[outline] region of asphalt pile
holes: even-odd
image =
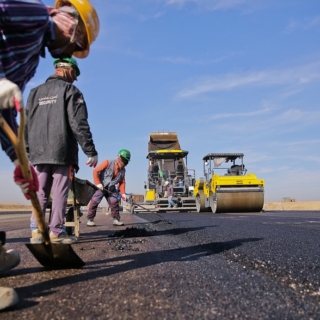
[[[153,235],[155,231],[150,228],[148,228],[148,231],[146,228],[142,228],[130,227],[132,228],[127,228],[124,230],[117,231],[113,234],[108,236],[111,237],[121,237],[125,238],[140,237],[146,237],[151,236]]]
[[[112,246],[112,250],[119,251],[133,251],[138,252],[143,250],[139,248],[139,245],[144,243],[147,241],[144,239],[134,239],[137,238],[143,238],[154,235],[155,231],[150,228],[139,228],[133,227],[129,228],[124,229],[126,230],[121,230],[117,231],[108,237],[117,238],[109,242],[109,245]],[[133,239],[128,239],[130,238],[135,238]]]

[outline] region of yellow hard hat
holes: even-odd
[[[63,3],[68,2],[73,5],[78,12],[84,24],[86,30],[87,38],[87,43],[88,41],[87,48],[83,51],[77,51],[72,54],[78,58],[85,58],[89,54],[90,46],[95,40],[98,36],[100,25],[98,16],[94,8],[91,3],[87,0],[56,0],[54,7],[57,9],[63,5]]]

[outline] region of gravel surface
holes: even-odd
[[[189,319],[320,319],[320,212],[287,212],[282,211],[255,214],[164,213],[160,215],[123,213],[122,218],[126,226],[114,227],[110,216],[99,214],[96,219],[97,227],[87,227],[83,217],[79,242],[71,246],[86,263],[82,269],[53,270],[43,269],[23,244],[29,241],[29,214],[12,214],[0,213],[1,229],[6,230],[8,239],[7,248],[18,249],[21,255],[21,262],[19,266],[0,279],[1,286],[15,286],[21,300],[16,307],[0,312],[0,319]]]

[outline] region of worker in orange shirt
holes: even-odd
[[[118,154],[117,158],[114,160],[105,160],[96,167],[93,171],[93,179],[98,189],[93,196],[90,202],[87,217],[88,218],[87,225],[88,226],[92,227],[96,225],[94,220],[98,206],[104,197],[105,197],[109,205],[111,211],[111,215],[113,219],[113,225],[118,226],[122,226],[125,224],[120,221],[119,206],[119,202],[120,202],[116,188],[118,183],[122,201],[128,201],[125,192],[125,175],[126,171],[125,166],[129,163],[131,156],[130,152],[126,149],[121,149]]]

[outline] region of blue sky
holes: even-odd
[[[100,16],[100,33],[87,59],[77,61],[82,73],[75,84],[83,93],[88,107],[90,124],[100,161],[116,157],[118,150],[125,147],[132,152],[132,160],[127,168],[127,192],[142,193],[148,165],[146,158],[149,133],[156,131],[177,131],[182,149],[189,151],[188,167],[196,170],[196,178],[202,177],[202,157],[210,152],[243,152],[246,169],[265,180],[265,201],[280,201],[284,196],[294,197],[299,201],[320,201],[320,195],[320,88],[320,2],[316,0],[127,0],[91,0]],[[13,166],[5,155],[1,153],[0,180],[0,202],[14,202],[27,203],[19,190],[12,181]],[[49,53],[45,59],[41,59],[36,75],[29,83],[24,93],[25,101],[31,88],[43,83],[53,72],[52,59]],[[92,169],[84,165],[87,158],[80,149],[80,170],[77,177],[92,181]],[[43,1],[48,5],[53,5],[54,1]]]

